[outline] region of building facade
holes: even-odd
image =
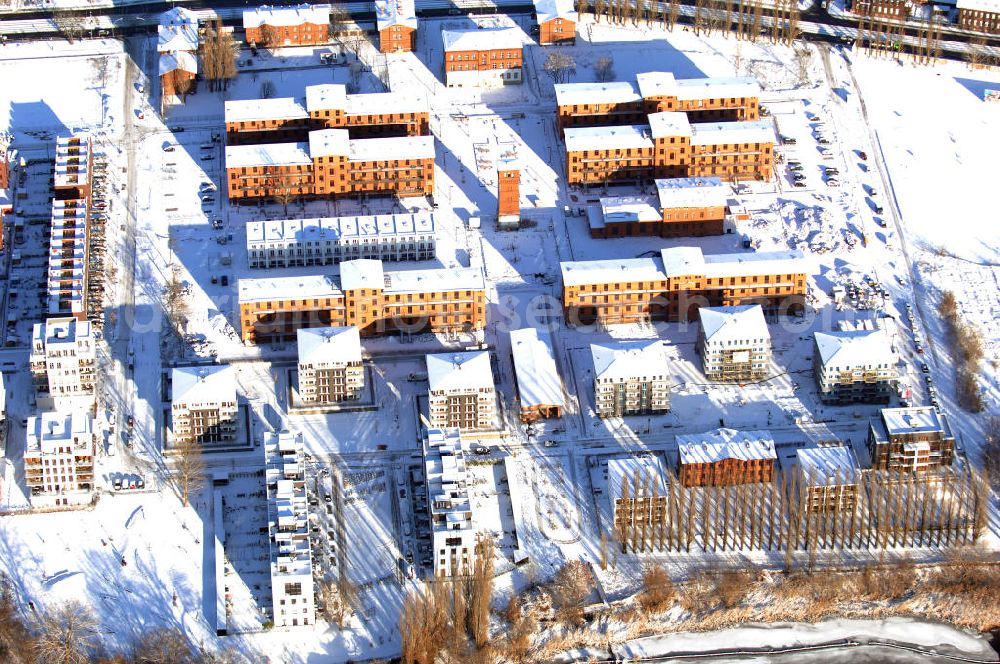
[[[159,54],[159,62],[158,66],[161,88],[161,95],[164,100],[184,95],[191,89],[198,70],[196,55],[200,44],[198,15],[184,7],[174,7],[160,15],[157,50]]]
[[[1000,5],[994,0],[957,0],[957,24],[962,29],[993,34],[1000,34]]]
[[[64,318],[50,318],[33,326],[29,365],[34,386],[40,398],[57,410],[62,410],[73,407],[90,408],[95,402],[97,375],[96,342],[90,322],[68,317]]]
[[[825,332],[815,332],[814,339],[813,368],[821,400],[828,404],[871,403],[888,403],[898,381],[897,358],[888,332],[883,329],[862,329]]]
[[[375,0],[376,25],[379,36],[379,50],[383,53],[412,52],[416,47],[417,23],[414,0]]]
[[[496,87],[522,83],[523,59],[523,43],[520,30],[512,27],[463,30],[441,30],[444,53],[445,79],[447,87]]]
[[[318,405],[357,400],[364,387],[364,370],[360,337],[356,326],[325,328],[305,328],[297,330],[298,368],[298,381],[299,397],[306,405]]]
[[[533,327],[510,331],[511,350],[516,378],[517,393],[520,404],[520,418],[523,423],[531,423],[542,419],[557,418],[561,417],[565,402],[563,386],[557,366],[551,336],[547,333]]]
[[[508,227],[517,227],[520,223],[520,165],[516,159],[499,159],[497,165],[498,187],[498,224],[501,228]]]
[[[301,435],[284,431],[263,433],[268,521],[272,607],[272,620],[275,628],[305,627],[315,625],[315,595],[310,537],[310,526],[304,456]]]
[[[171,405],[173,445],[196,443],[204,447],[233,445],[236,441],[236,419],[238,411],[235,370],[230,366],[209,365],[203,366],[173,368],[172,373],[172,401]]]
[[[909,17],[910,11],[910,3],[906,0],[850,0],[847,4],[847,9],[857,14],[879,18],[884,18],[900,20],[905,20]]]
[[[799,474],[799,493],[807,513],[824,513],[853,511],[857,507],[858,493],[858,471],[850,448],[842,446],[806,448],[796,450],[796,461]]]
[[[263,221],[247,223],[247,252],[249,267],[257,269],[284,267],[325,266],[356,259],[375,259],[385,261],[413,261],[434,260],[436,253],[436,222],[434,213],[415,213],[348,217]]]
[[[357,326],[362,337],[394,333],[413,334],[427,332],[452,333],[482,330],[485,324],[485,282],[481,269],[475,268],[440,269],[384,272],[379,261],[357,260],[342,262],[339,282],[329,275],[240,280],[238,292],[242,339],[246,344],[294,341],[299,328]]]
[[[725,223],[729,210],[728,187],[717,177],[700,178],[659,178],[654,180],[658,195],[656,201],[648,197],[619,197],[601,198],[598,206],[592,206],[588,211],[591,237],[602,239],[620,237],[644,236],[675,237],[720,235],[725,232]]]
[[[438,429],[429,429],[423,446],[425,475],[431,528],[434,577],[458,577],[471,575],[475,571],[477,535],[471,502],[470,485],[466,464],[466,451],[458,428]]]
[[[578,14],[573,0],[534,0],[534,4],[538,29],[538,45],[573,44],[576,40],[576,26],[578,22]]]
[[[245,33],[245,40],[249,45],[270,48],[284,46],[300,46],[324,44],[330,42],[330,5],[323,4],[317,5],[304,4],[299,6],[262,6],[243,11],[243,26]]]
[[[701,307],[698,313],[701,323],[697,345],[697,349],[703,360],[703,369],[707,378],[713,381],[743,383],[761,380],[769,375],[772,352],[769,332],[760,305],[745,305],[734,307]]]
[[[663,342],[657,340],[595,344],[591,344],[591,352],[594,368],[595,410],[600,418],[668,412],[670,408],[669,391],[671,385],[669,366],[666,359]]]
[[[664,543],[663,536],[657,537],[654,533],[662,533],[667,519],[667,489],[662,468],[658,458],[651,454],[641,456],[611,459],[607,463],[609,499],[611,503],[615,539],[623,552],[629,552],[662,550]]]
[[[776,448],[772,435],[767,431],[741,431],[725,428],[699,434],[681,435],[676,436],[679,453],[679,480],[684,487],[705,486],[726,486],[751,483],[771,482],[774,476],[776,457]]]
[[[50,224],[47,271],[47,315],[59,317],[71,316],[81,321],[87,319],[87,301],[89,277],[89,247],[92,153],[90,136],[84,133],[57,138],[54,167],[52,215]]]
[[[429,388],[428,398],[429,428],[456,428],[466,432],[494,429],[496,425],[496,393],[489,354],[486,350],[454,353],[428,354],[426,359]]]
[[[42,412],[27,419],[26,447],[24,454],[25,480],[31,495],[32,504],[38,506],[64,506],[90,502],[94,491],[94,460],[96,441],[91,414],[83,410]]]
[[[660,258],[647,258],[566,262],[560,264],[563,284],[563,313],[568,325],[602,325],[639,323],[653,320],[692,321],[701,306],[715,307],[760,304],[767,313],[794,314],[804,310],[807,287],[808,266],[801,252],[764,252],[748,254],[723,254],[704,256],[698,247],[677,247],[662,250]]]
[[[872,461],[872,467],[879,470],[918,472],[951,465],[954,459],[955,437],[952,432],[946,415],[931,407],[883,408],[878,417],[870,421],[867,445]]]

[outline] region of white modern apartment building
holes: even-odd
[[[96,342],[90,321],[81,321],[71,317],[49,319],[33,326],[29,364],[34,386],[45,406],[60,410],[75,407],[89,408],[95,401],[96,367]]]
[[[330,265],[354,259],[376,259],[386,261],[418,261],[434,259],[436,247],[435,218],[433,213],[413,213],[291,220],[255,221],[248,223],[246,244],[249,267],[256,269],[299,266]]]
[[[897,358],[888,331],[884,329],[866,329],[862,328],[827,332],[816,332],[814,339],[814,373],[822,402],[832,404],[845,404],[858,402],[873,403],[888,403],[898,381]]]
[[[761,305],[742,305],[727,307],[700,307],[698,311],[701,325],[697,345],[698,350],[703,360],[704,373],[709,380],[724,382],[742,382],[759,380],[767,376],[772,355],[770,337]]]
[[[475,564],[477,535],[471,503],[464,447],[460,431],[456,428],[429,429],[424,445],[425,480],[427,488],[432,536],[433,562],[434,575],[438,577],[464,576],[473,573]]]
[[[359,331],[355,326],[341,327],[303,328],[297,330],[298,364],[298,387],[300,400],[306,404],[327,404],[358,399],[364,386],[364,371]]]
[[[429,389],[429,428],[458,428],[464,432],[491,429],[496,426],[496,391],[488,351],[473,351],[427,355],[426,360]]]
[[[268,523],[273,624],[281,628],[315,625],[315,598],[312,570],[312,558],[309,534],[309,513],[303,451],[301,436],[287,431],[265,433],[263,442],[266,468],[265,472],[268,507]]]
[[[224,446],[234,443],[236,438],[237,396],[235,369],[230,366],[207,365],[175,368],[172,372],[172,431],[175,444],[182,442],[196,442],[206,446]]]
[[[595,409],[600,418],[667,412],[670,408],[669,398],[670,374],[662,340],[653,341],[613,342],[590,345],[594,369]]]
[[[94,460],[96,441],[92,418],[88,411],[79,409],[68,411],[47,411],[28,418],[24,462],[26,484],[30,492],[32,504],[38,506],[62,506],[90,502],[94,489]]]

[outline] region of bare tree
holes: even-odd
[[[30,664],[32,659],[34,638],[20,616],[13,591],[5,574],[0,579],[0,661],[6,662],[10,664]]]
[[[46,664],[89,664],[93,651],[98,644],[97,621],[90,609],[78,601],[73,600],[47,613],[43,616],[39,632],[35,642],[35,650],[40,660]]]
[[[590,593],[594,582],[585,562],[577,560],[572,560],[565,563],[557,572],[550,585],[553,605],[556,610],[556,617],[559,621],[569,624],[577,624],[583,619],[583,604]]]
[[[444,582],[436,579],[419,590],[411,593],[405,598],[401,613],[399,628],[402,641],[401,661],[405,664],[434,664],[443,650],[448,628],[451,605],[451,593]]]
[[[638,602],[645,611],[656,613],[663,611],[672,603],[676,595],[674,587],[665,569],[659,565],[650,565],[644,570],[642,591],[638,594]]]
[[[356,61],[351,63],[348,69],[350,78],[349,83],[349,89],[354,93],[360,92],[360,84],[366,68],[363,63]]]
[[[293,192],[290,186],[275,191],[273,195],[275,201],[283,206],[284,210],[284,215],[288,217],[288,206],[298,198],[297,194]]]
[[[548,54],[543,65],[544,71],[553,79],[554,83],[563,83],[567,81],[571,72],[575,69],[575,62],[571,56],[565,53],[557,51],[553,51]]]
[[[188,505],[190,496],[200,490],[204,485],[206,468],[201,443],[185,436],[178,439],[173,448],[174,477],[180,497],[184,506]]]
[[[595,78],[600,82],[607,82],[613,80],[615,75],[614,68],[614,58],[608,55],[603,55],[598,58],[594,66]]]
[[[494,573],[494,542],[491,536],[487,534],[480,534],[475,547],[476,557],[471,584],[471,595],[469,608],[471,633],[477,647],[482,648],[489,642],[489,630],[490,608],[492,597]]]
[[[812,53],[807,46],[802,48],[795,49],[795,56],[797,68],[798,82],[799,87],[805,87],[810,83],[809,70],[809,66],[811,62]]]
[[[266,79],[260,84],[259,95],[260,99],[269,99],[274,97],[276,93],[276,86],[270,79]]]
[[[169,281],[164,286],[164,301],[169,322],[177,333],[181,335],[185,334],[190,310],[188,299],[187,289],[182,280],[180,267],[172,264]]]
[[[344,36],[356,27],[345,5],[341,2],[333,2],[330,6],[330,35],[332,40],[342,44]]]
[[[52,19],[61,34],[71,43],[82,36],[85,28],[84,17],[81,15],[69,10],[58,10],[52,12]]]
[[[209,90],[214,91],[225,90],[237,73],[236,61],[239,54],[239,45],[235,40],[231,30],[224,29],[220,21],[216,20],[205,27],[205,34],[204,38],[199,46],[203,68],[203,76],[209,83]]]
[[[131,661],[135,664],[199,664],[203,661],[186,635],[177,627],[159,627],[143,632],[137,642],[133,647]]]

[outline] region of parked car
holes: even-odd
[[[921,362],[920,366],[921,370],[923,373],[928,374],[929,372],[929,365],[925,362]]]
[[[866,161],[867,161],[868,157],[865,151],[858,151],[858,155],[861,160]]]
[[[796,187],[805,187],[806,185],[805,181],[803,180],[796,180],[791,184]]]
[[[797,139],[787,136],[781,136],[780,140],[783,145],[793,145],[797,144]]]

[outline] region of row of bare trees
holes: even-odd
[[[984,351],[981,333],[976,327],[963,319],[959,310],[957,300],[952,291],[944,291],[938,304],[938,312],[945,322],[952,342],[952,351],[956,360],[956,386],[959,404],[969,412],[981,412],[985,405],[979,388],[978,377],[980,363],[984,356]]]
[[[240,45],[234,38],[232,30],[228,30],[223,27],[221,21],[217,20],[208,23],[204,28],[204,35],[199,46],[199,51],[202,63],[202,76],[208,83],[210,91],[220,91],[228,89],[228,84],[237,76],[237,61],[240,51]]]
[[[771,482],[712,487],[685,487],[669,476],[665,496],[657,483],[635,483],[624,491],[623,500],[632,502],[633,509],[618,508],[612,536],[622,552],[665,551],[705,552],[760,550],[793,552],[844,549],[878,550],[893,547],[939,547],[971,545],[979,538],[986,524],[989,489],[984,476],[967,469],[944,468],[919,474],[891,471],[863,471],[854,478],[832,477],[827,487],[806,487],[797,474],[787,477],[779,475]]]

